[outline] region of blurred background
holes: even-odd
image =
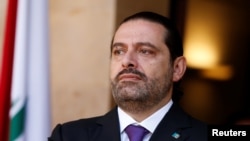
[[[193,116],[210,124],[222,124],[233,123],[250,115],[249,68],[250,64],[249,49],[250,32],[249,27],[250,23],[249,19],[250,7],[249,0],[143,0],[76,0],[72,1],[62,0],[49,0],[50,56],[50,79],[51,83],[50,90],[51,94],[52,128],[57,124],[71,120],[106,114],[114,105],[110,91],[109,80],[109,68],[110,44],[113,34],[119,23],[122,19],[136,12],[145,10],[153,11],[171,18],[177,25],[183,37],[184,45],[184,50],[188,63],[188,69],[182,84],[184,95],[180,102],[181,106],[189,113]],[[0,0],[0,44],[3,44],[3,36],[6,12],[6,0]]]

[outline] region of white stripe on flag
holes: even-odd
[[[50,133],[50,116],[49,112],[50,108],[49,92],[49,50],[48,45],[49,47],[48,38],[48,4],[47,0],[33,0],[30,4],[30,20],[29,45],[29,67],[28,74],[29,72],[28,83],[28,91],[27,108],[26,131],[25,129],[27,141],[42,141],[46,140]]]

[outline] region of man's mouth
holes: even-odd
[[[132,73],[125,73],[127,74],[123,74],[118,77],[118,81],[135,81],[142,80],[140,76]]]

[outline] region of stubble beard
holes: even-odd
[[[171,80],[172,76],[172,74],[169,70],[168,72],[164,77],[164,78],[153,79],[149,79],[147,78],[142,81],[137,82],[133,81],[122,81],[124,82],[111,81],[112,94],[117,105],[125,111],[127,111],[133,113],[137,113],[144,112],[150,109],[158,104],[167,96],[170,90],[172,84]]]

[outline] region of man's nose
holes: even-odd
[[[138,64],[137,60],[136,53],[128,51],[128,53],[127,51],[123,58],[122,63],[122,67],[125,68],[131,68],[129,67],[134,68],[136,68]]]

